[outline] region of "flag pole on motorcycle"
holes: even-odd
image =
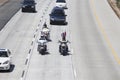
[[[62,33],[61,32],[62,40],[62,41],[66,41],[66,31]]]

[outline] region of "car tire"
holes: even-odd
[[[11,70],[11,64],[10,67],[7,71],[10,72]]]
[[[33,12],[36,12],[35,8],[33,8]]]
[[[23,8],[22,11],[23,12],[25,12]]]
[[[67,22],[64,22],[64,25],[67,25]]]

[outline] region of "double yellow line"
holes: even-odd
[[[117,53],[110,42],[110,41],[107,36],[107,34],[106,34],[102,24],[97,14],[94,2],[94,0],[91,0],[91,4],[93,11],[93,13],[98,24],[98,26],[103,35],[103,38],[104,36],[106,43],[107,41],[107,44],[111,50],[112,53],[114,57],[118,64],[120,64],[120,58],[119,58]]]

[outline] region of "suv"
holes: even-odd
[[[0,49],[0,70],[10,70],[11,62],[11,53],[9,49]]]
[[[59,7],[66,9],[67,9],[67,4],[65,0],[56,0],[56,6]]]
[[[34,0],[24,0],[23,3],[22,8],[22,12],[30,11],[31,12],[36,12],[35,6],[36,4]]]
[[[64,9],[59,7],[54,7],[50,15],[50,24],[56,23],[65,24],[66,24],[66,17]]]

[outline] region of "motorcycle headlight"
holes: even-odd
[[[42,47],[41,45],[40,49],[44,49],[43,45]]]
[[[6,61],[2,64],[8,64],[9,62],[10,61]]]

